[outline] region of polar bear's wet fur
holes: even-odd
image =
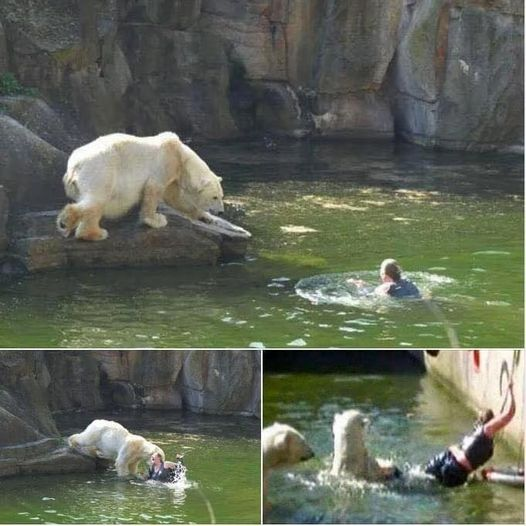
[[[381,481],[391,477],[397,468],[389,461],[369,456],[364,440],[364,430],[367,420],[359,410],[348,410],[335,415],[333,424],[334,449],[331,475],[340,476],[344,475],[369,481]]]
[[[131,208],[140,203],[140,221],[153,228],[165,227],[168,221],[163,214],[157,213],[157,207],[162,201],[192,219],[212,220],[211,212],[219,213],[223,211],[223,194],[221,180],[193,150],[181,142],[175,133],[165,132],[151,137],[140,137],[119,133],[103,136],[73,151],[68,161],[67,171],[63,179],[66,195],[77,203],[67,204],[57,216],[57,228],[66,238],[75,230],[75,238],[94,241],[106,239],[109,233],[98,225],[102,218],[117,218],[126,214]]]
[[[119,476],[135,475],[140,461],[149,459],[152,454],[159,453],[164,461],[165,457],[163,450],[140,435],[133,434],[117,422],[105,420],[94,420],[80,433],[72,435],[68,438],[69,446],[84,454],[94,457],[107,459],[115,462],[115,467]]]
[[[314,453],[306,441],[303,435],[289,425],[278,423],[272,425],[263,429],[262,436],[263,462],[264,494],[265,506],[268,487],[268,480],[271,470],[296,464],[300,462],[305,461],[313,457]]]

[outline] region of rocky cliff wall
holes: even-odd
[[[119,408],[128,409],[143,408],[147,409],[182,410],[208,414],[260,416],[260,353],[253,351],[195,351],[0,351],[0,476],[27,473],[85,470],[95,469],[95,463],[63,448],[53,416],[54,412],[83,411]]]
[[[374,136],[391,137],[395,134],[417,143],[463,149],[488,149],[513,147],[522,143],[523,67],[523,3],[519,0],[99,0],[92,2],[57,0],[4,0],[0,5],[0,69],[13,71],[22,85],[35,87],[55,113],[54,117],[42,101],[27,119],[27,108],[4,102],[4,111],[56,148],[68,150],[76,141],[121,129],[143,135],[169,129],[185,135],[209,139],[237,137],[252,133],[270,133]],[[42,118],[53,128],[44,136]]]
[[[0,96],[0,141],[0,183],[5,187],[12,209],[48,210],[63,206],[65,199],[61,181],[71,149],[100,135],[121,130],[142,136],[172,129],[184,139],[216,140],[268,134],[272,135],[377,138],[398,138],[431,147],[481,151],[490,150],[523,151],[524,12],[521,0],[95,0],[91,2],[63,0],[1,0],[0,5]]]

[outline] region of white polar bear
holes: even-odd
[[[164,461],[165,457],[163,450],[143,437],[131,433],[118,422],[99,419],[92,422],[80,433],[72,435],[67,439],[70,447],[90,456],[115,461],[115,466],[119,476],[136,475],[139,461],[148,460],[154,453],[159,453]]]
[[[331,474],[335,476],[349,475],[355,478],[370,481],[381,481],[393,477],[398,469],[389,461],[369,456],[364,440],[364,427],[367,421],[359,410],[348,410],[334,416],[333,426],[334,450]]]
[[[151,137],[137,137],[120,133],[103,136],[73,151],[68,161],[67,171],[63,179],[66,195],[77,203],[65,205],[56,220],[58,230],[67,238],[75,228],[75,238],[94,241],[106,239],[109,233],[98,225],[102,218],[119,218],[137,204],[141,202],[140,215],[141,222],[153,228],[165,227],[168,219],[156,211],[161,200],[191,218],[213,222],[213,216],[208,212],[223,213],[223,192],[220,178],[213,173],[205,162],[190,148],[181,142],[175,133],[166,132]]]
[[[306,441],[303,435],[299,433],[296,429],[286,424],[274,423],[273,425],[263,429],[262,434],[263,466],[263,476],[264,482],[263,493],[265,506],[268,506],[266,500],[268,485],[268,480],[271,470],[295,464],[309,459],[313,457],[314,453]]]

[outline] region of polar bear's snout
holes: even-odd
[[[306,461],[316,456],[314,452],[310,447],[311,446],[306,445],[306,450],[301,458],[301,461]]]

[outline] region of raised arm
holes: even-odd
[[[484,433],[490,438],[494,436],[496,432],[497,432],[506,426],[512,419],[515,414],[516,408],[514,396],[513,391],[513,384],[510,380],[510,383],[508,387],[510,395],[511,400],[510,405],[508,410],[496,416],[484,425]]]

